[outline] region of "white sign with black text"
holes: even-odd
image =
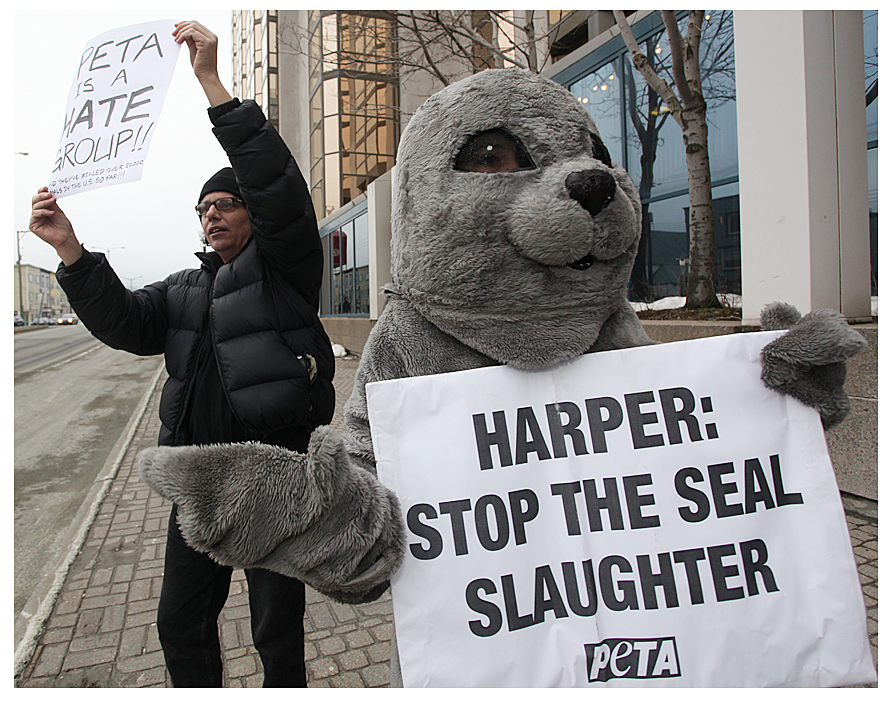
[[[367,387],[370,422],[380,479],[399,496],[408,532],[406,560],[392,581],[395,628],[403,680],[406,687],[789,686],[839,686],[875,680],[862,595],[840,498],[817,412],[766,388],[760,379],[759,350],[780,331],[718,337],[586,355],[546,372],[525,372],[499,367],[374,383]]]
[[[180,47],[172,38],[173,20],[161,20],[107,31],[89,41],[83,51],[69,94],[57,153],[48,187],[55,196],[62,197],[102,187],[139,180],[148,150],[176,65]]]

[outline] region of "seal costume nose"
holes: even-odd
[[[575,200],[594,217],[604,209],[612,200],[616,190],[616,182],[610,174],[597,170],[584,170],[569,174],[565,180],[565,186],[571,198]]]

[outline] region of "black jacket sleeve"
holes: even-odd
[[[253,100],[241,102],[236,98],[231,101],[209,109],[208,113],[214,126],[213,131],[228,156],[250,214],[253,238],[267,264],[281,273],[303,296],[312,309],[317,309],[320,284],[323,270],[323,255],[313,207],[306,183],[286,144]]]
[[[139,355],[153,355],[163,353],[168,325],[166,300],[168,281],[151,284],[135,292],[127,290],[114,272],[103,254],[84,250],[79,260],[69,266],[60,265],[57,271],[57,278],[79,318],[95,337],[113,348],[120,349]]]

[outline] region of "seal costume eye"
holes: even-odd
[[[481,132],[471,136],[461,148],[456,157],[453,168],[458,171],[490,173],[508,172],[518,170],[533,169],[535,166],[520,141],[506,130],[497,128]]]

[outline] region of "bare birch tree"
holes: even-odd
[[[661,133],[671,119],[670,112],[658,94],[643,78],[638,86],[635,69],[624,70],[627,126],[631,124],[632,130],[626,135],[638,149],[638,166],[637,185],[642,202],[642,235],[633,271],[630,291],[631,299],[653,301],[656,297],[654,278],[653,243],[649,201],[655,185],[655,164],[662,138]],[[700,51],[700,62],[701,81],[705,90],[708,112],[727,102],[736,101],[733,71],[733,19],[731,11],[712,11],[706,23]],[[672,57],[670,51],[660,51],[661,33],[647,37],[641,44],[649,62],[659,74],[672,72]],[[615,65],[615,69],[622,70],[622,65]],[[718,271],[716,267],[716,280],[718,283]]]
[[[661,11],[671,49],[674,89],[660,76],[639,46],[622,10],[614,10],[614,15],[632,59],[633,65],[666,104],[682,131],[687,166],[690,207],[689,214],[689,265],[686,308],[714,308],[721,307],[714,285],[715,259],[714,226],[705,97],[703,93],[699,57],[704,11],[691,11],[688,18],[686,36],[682,36],[674,11]]]

